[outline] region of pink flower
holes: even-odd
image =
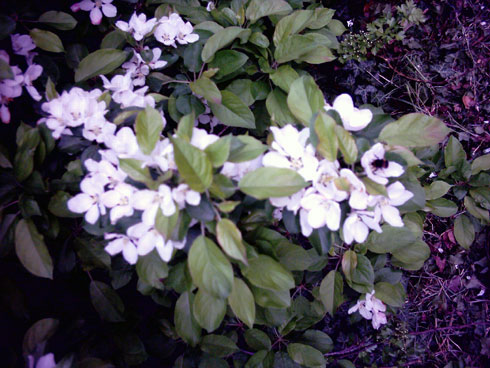
[[[97,25],[101,23],[102,18],[103,14],[107,17],[115,17],[117,14],[117,8],[111,4],[113,0],[83,0],[80,2],[76,3],[71,6],[71,10],[74,12],[81,10],[90,12],[90,17],[92,24]]]

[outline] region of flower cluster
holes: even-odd
[[[33,63],[34,58],[37,54],[31,51],[36,47],[30,35],[15,34],[11,35],[12,47],[14,53],[25,57],[28,66],[24,74],[18,66],[10,65],[10,57],[6,51],[0,49],[0,59],[8,65],[13,75],[12,78],[0,80],[0,118],[3,123],[10,123],[11,115],[8,106],[10,101],[22,95],[22,87],[25,87],[30,96],[36,101],[40,101],[42,97],[32,83],[42,74],[43,70],[42,66]]]
[[[97,25],[101,23],[103,15],[109,18],[115,17],[117,14],[117,8],[112,4],[113,0],[83,0],[72,5],[70,9],[74,12],[81,10],[90,12],[89,16],[92,24]]]
[[[403,227],[403,222],[396,206],[402,205],[414,195],[398,181],[386,186],[387,196],[368,193],[363,177],[383,185],[388,184],[388,178],[401,176],[404,171],[402,165],[385,159],[385,149],[381,143],[377,143],[361,157],[362,172],[356,172],[348,168],[341,168],[339,161],[330,161],[317,158],[314,147],[309,143],[310,128],[299,131],[291,125],[287,125],[282,128],[270,127],[274,138],[271,146],[272,150],[265,154],[262,160],[264,166],[287,168],[297,171],[310,185],[289,197],[270,198],[271,204],[281,210],[285,208],[295,214],[299,212],[302,234],[308,236],[315,230],[325,226],[332,231],[337,231],[342,227],[343,240],[350,245],[354,240],[360,244],[365,241],[371,229],[381,233],[380,221],[384,221],[392,226]],[[334,101],[334,108],[338,113],[346,129],[357,131],[367,126],[372,118],[371,111],[354,108],[349,95],[341,95]],[[342,201],[347,201],[349,208],[341,227]]]
[[[357,311],[366,319],[372,321],[372,325],[374,329],[379,329],[382,324],[387,324],[387,319],[385,313],[386,307],[381,300],[377,299],[374,295],[375,291],[373,290],[372,292],[365,294],[365,299],[363,300],[359,299],[355,305],[348,310],[348,313],[351,314]]]

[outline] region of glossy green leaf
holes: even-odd
[[[259,306],[266,308],[279,308],[277,309],[288,308],[291,304],[291,299],[289,290],[276,291],[254,287],[252,284],[251,289],[253,294],[256,302]]]
[[[65,51],[61,40],[55,33],[35,28],[30,31],[30,35],[37,47],[43,50],[55,53],[60,53]]]
[[[0,59],[0,80],[11,79],[15,78],[14,77],[14,74],[10,66],[4,59]]]
[[[439,198],[443,196],[448,192],[451,187],[451,185],[442,180],[438,180],[433,182],[432,182],[429,187],[424,187],[426,195],[426,200],[431,200]]]
[[[290,65],[281,65],[275,72],[270,74],[270,78],[275,85],[281,88],[284,92],[289,93],[291,84],[300,77],[298,74]]]
[[[233,272],[231,264],[223,254],[215,243],[209,239],[203,236],[199,236],[193,243],[189,252],[188,259],[188,265],[193,281],[198,287],[211,294],[217,297],[226,298],[231,293],[233,285]]]
[[[490,154],[485,154],[487,155],[480,156],[473,160],[471,164],[472,175],[475,175],[482,171],[486,171],[490,170]]]
[[[205,152],[214,167],[221,167],[228,159],[230,153],[230,149],[232,137],[231,135],[227,135],[229,136],[222,137],[215,142],[211,144],[205,148]]]
[[[248,346],[257,351],[262,350],[271,350],[271,341],[267,334],[261,330],[257,329],[251,329],[245,331],[244,336],[246,342]]]
[[[370,233],[366,242],[368,249],[372,252],[380,254],[387,253],[392,253],[397,250],[409,245],[416,241],[415,237],[410,229],[402,227],[394,227],[386,224],[382,226],[382,233],[378,233],[373,231]]]
[[[204,97],[207,101],[212,102],[216,104],[220,104],[222,100],[222,95],[215,83],[210,79],[206,77],[202,76],[202,77],[195,81],[190,83],[189,85],[192,91],[198,95]]]
[[[48,204],[48,210],[54,215],[58,217],[81,217],[81,214],[71,212],[67,207],[67,202],[71,197],[69,194],[63,191],[57,191],[51,198]]]
[[[251,129],[255,129],[255,118],[252,112],[246,104],[237,96],[228,90],[221,91],[222,99],[221,104],[217,104],[209,101],[209,105],[214,115],[224,124],[229,126],[246,128]]]
[[[326,362],[324,357],[322,353],[316,349],[310,346],[302,344],[297,343],[293,343],[288,345],[287,350],[290,357],[297,363],[302,365],[306,367],[317,368],[326,368]]]
[[[244,276],[254,285],[260,288],[278,291],[288,290],[294,287],[295,283],[291,273],[271,257],[264,255],[260,255],[249,260],[249,266],[244,269],[243,272]]]
[[[277,257],[282,265],[286,268],[291,271],[303,271],[307,269],[311,264],[311,260],[310,256],[306,250],[302,246],[295,245],[287,241],[281,241],[275,246],[274,250]]]
[[[90,295],[93,306],[103,320],[110,322],[120,322],[124,321],[123,313],[125,308],[123,302],[117,294],[111,287],[104,283],[99,281],[92,281],[90,284]]]
[[[193,306],[193,313],[197,323],[209,333],[217,329],[220,325],[226,313],[226,299],[216,297],[207,293],[201,289],[199,289],[194,299]]]
[[[201,349],[206,352],[212,355],[219,357],[225,357],[239,350],[235,342],[228,337],[221,335],[206,335],[202,340],[201,345]]]
[[[45,245],[43,236],[39,233],[34,223],[29,219],[22,219],[17,224],[15,230],[15,250],[18,257],[21,262],[26,269],[35,276],[52,279],[53,277],[53,263],[47,247]]]
[[[457,204],[452,201],[442,198],[437,198],[439,199],[429,200],[426,202],[427,210],[437,216],[442,217],[450,217],[454,215],[458,210]]]
[[[395,285],[385,282],[379,282],[374,285],[375,297],[379,299],[389,306],[396,307],[402,307],[405,302],[406,294],[404,289],[401,283],[396,283]]]
[[[461,165],[462,161],[466,161],[466,153],[461,143],[454,136],[450,136],[448,141],[444,150],[444,156],[445,166],[448,168],[452,166],[457,166]]]
[[[262,167],[245,175],[238,184],[241,191],[258,199],[264,199],[272,197],[279,197],[290,196],[306,186],[306,183],[303,178],[297,172],[290,169],[270,167]]]
[[[290,110],[295,117],[305,125],[309,126],[311,120],[314,115],[324,108],[324,96],[312,77],[308,76],[304,76],[299,78],[291,84],[290,90],[287,98],[287,102]]]
[[[260,0],[251,0],[246,10],[246,18],[251,21],[252,24],[256,22],[259,19],[265,16],[286,14],[292,10],[291,6],[284,0],[270,0],[266,1]]]
[[[251,29],[244,29],[240,27],[227,27],[227,28],[220,30],[213,35],[207,40],[202,52],[201,57],[204,63],[208,63],[213,60],[216,52],[221,49],[231,44],[236,38],[240,38],[241,42],[242,43],[246,42],[251,33]]]
[[[10,34],[15,31],[16,26],[16,22],[10,17],[6,15],[2,14],[0,14],[0,40],[4,39],[6,37]]]
[[[128,174],[130,178],[134,180],[139,182],[148,183],[152,182],[152,178],[150,173],[148,167],[142,167],[143,163],[141,161],[134,159],[125,159],[119,158],[119,165],[122,170]]]
[[[39,22],[44,23],[54,28],[61,30],[71,30],[75,28],[77,24],[77,22],[75,18],[69,14],[63,12],[57,11],[47,11],[40,16],[38,20]]]
[[[245,247],[242,241],[242,236],[240,231],[233,222],[228,219],[221,219],[218,223],[216,229],[216,234],[218,243],[227,255],[232,258],[240,261],[247,265],[246,251]]]
[[[247,135],[239,135],[237,136],[232,136],[231,141],[230,149],[230,153],[228,161],[235,163],[245,162],[252,160],[256,158],[266,151],[269,148],[261,142],[255,138]]]
[[[276,25],[273,37],[273,41],[276,47],[282,42],[286,40],[290,35],[299,33],[307,27],[310,23],[315,12],[311,10],[296,10],[291,14],[282,18]]]
[[[118,29],[108,33],[102,40],[100,48],[103,49],[121,49],[126,43],[127,42],[126,37],[126,33]]]
[[[424,262],[429,258],[430,254],[430,249],[426,243],[421,240],[418,240],[413,243],[404,247],[403,247],[392,253],[394,258],[400,261],[405,265],[401,267],[411,270],[415,270],[421,268]],[[392,261],[393,264],[393,258]]]
[[[254,296],[247,285],[244,281],[240,279],[235,277],[231,294],[228,297],[228,302],[232,310],[236,317],[246,324],[250,328],[252,328],[255,321],[255,317],[256,313]]]
[[[179,172],[190,188],[201,193],[210,186],[212,182],[212,165],[204,152],[178,137],[170,138],[174,147],[174,153],[175,159]]]
[[[299,341],[304,344],[308,345],[318,350],[323,353],[327,353],[333,350],[334,343],[330,337],[325,333],[321,331],[312,329],[304,332]]]
[[[475,238],[475,229],[473,224],[467,215],[462,214],[457,217],[454,222],[454,235],[459,245],[466,249],[469,249]]]
[[[155,109],[149,106],[147,106],[144,110],[138,113],[136,120],[135,127],[136,137],[140,148],[143,153],[147,155],[150,155],[159,139],[164,126],[163,120],[159,112]]]
[[[127,53],[124,51],[116,49],[111,49],[107,48],[98,50],[84,57],[80,62],[75,72],[75,82],[81,82],[96,76],[108,74],[120,66],[127,58]]]
[[[358,150],[355,141],[350,132],[349,132],[342,127],[336,124],[335,129],[338,141],[338,145],[339,149],[343,156],[344,160],[348,164],[354,164],[357,158]]]
[[[327,160],[332,162],[336,160],[338,147],[338,142],[335,130],[336,123],[335,120],[323,112],[320,112],[314,122],[314,128],[317,135],[318,139],[317,151]]]
[[[155,250],[144,256],[139,255],[138,260],[136,267],[136,271],[139,278],[149,285],[157,289],[163,290],[164,286],[161,280],[166,278],[168,275],[168,267],[167,263],[163,261],[156,250]]]
[[[266,107],[272,121],[276,123],[277,125],[282,126],[289,124],[295,123],[296,119],[292,114],[288,106],[287,102],[287,98],[286,94],[279,89],[275,87],[269,94],[266,100]]]
[[[222,50],[215,53],[213,60],[209,64],[209,68],[215,68],[219,69],[218,72],[215,76],[216,79],[220,79],[227,75],[231,74],[235,72],[240,68],[247,62],[248,58],[246,54],[239,52],[235,50]]]
[[[187,291],[186,291],[181,294],[176,303],[174,313],[174,321],[176,330],[178,334],[185,342],[194,347],[200,340],[201,336],[201,329],[197,323],[192,312],[193,307],[192,307],[194,296]]]
[[[380,133],[379,140],[392,145],[399,145],[407,147],[428,147],[442,142],[449,133],[451,131],[440,119],[422,114],[418,113],[412,113],[401,117],[400,119],[385,126]]]

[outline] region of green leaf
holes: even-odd
[[[108,74],[120,66],[127,58],[127,53],[124,51],[116,49],[111,49],[107,48],[98,50],[84,57],[80,62],[75,72],[75,82],[81,82],[96,76]]]
[[[333,350],[333,342],[331,338],[325,333],[321,331],[311,329],[313,330],[308,330],[304,332],[299,341],[304,344],[311,346],[316,349],[323,353],[327,353]]]
[[[379,299],[389,306],[396,307],[402,307],[405,302],[406,294],[404,289],[401,283],[396,283],[395,285],[385,282],[379,282],[374,285],[375,297]]]
[[[314,19],[309,22],[308,27],[308,28],[313,29],[318,29],[322,28],[326,26],[330,23],[335,12],[335,10],[334,9],[322,8],[316,8],[315,10]]]
[[[175,326],[177,333],[185,342],[194,347],[199,341],[201,336],[201,329],[197,323],[192,312],[193,295],[186,291],[181,294],[176,303],[174,311],[174,320]]]
[[[312,64],[320,64],[332,61],[336,59],[330,48],[324,45],[318,45],[314,49],[304,54],[300,57],[296,59],[296,62],[304,62]]]
[[[125,320],[123,316],[124,310],[124,304],[117,294],[111,287],[104,283],[99,281],[92,281],[90,284],[90,295],[92,303],[101,318],[102,319],[109,322],[121,322]]]
[[[195,296],[193,304],[193,313],[197,323],[209,333],[217,329],[220,325],[226,313],[226,299],[219,298],[207,293],[200,288]]]
[[[249,39],[249,42],[261,48],[265,48],[269,47],[270,43],[267,37],[261,33],[259,32],[253,32]]]
[[[206,77],[202,76],[202,77],[195,81],[190,83],[189,85],[191,89],[194,93],[203,97],[208,101],[219,105],[222,101],[222,97],[221,93],[215,83],[210,79]]]
[[[290,111],[287,102],[287,98],[286,94],[279,89],[275,87],[269,94],[266,100],[266,107],[272,121],[281,126],[288,124],[295,123],[296,119],[295,118]]]
[[[332,19],[327,25],[329,30],[336,36],[341,36],[346,30],[346,29],[342,22],[336,19]]]
[[[260,306],[266,308],[277,308],[281,309],[284,308],[288,308],[291,304],[291,299],[290,295],[289,290],[276,291],[264,289],[252,286],[251,287],[256,303]]]
[[[475,175],[482,171],[485,171],[490,170],[490,154],[488,154],[475,158],[471,164],[471,167],[472,175]]]
[[[469,213],[478,219],[482,220],[486,223],[490,223],[490,218],[488,210],[483,209],[477,205],[473,199],[469,196],[465,196],[464,200],[464,204]]]
[[[0,80],[11,79],[15,78],[12,70],[10,66],[4,59],[0,59]]]
[[[438,180],[431,183],[429,187],[424,187],[425,192],[426,196],[426,200],[431,200],[439,198],[443,196],[448,192],[451,187],[451,185],[442,180]]]
[[[325,158],[329,161],[335,161],[337,157],[338,142],[335,130],[336,123],[335,120],[323,112],[320,112],[314,122],[314,129],[317,135],[318,139],[317,151]]]
[[[392,253],[415,242],[415,237],[410,229],[403,227],[393,227],[386,224],[382,226],[382,233],[378,233],[374,231],[370,233],[366,242],[369,251],[380,254],[387,253]]]
[[[357,266],[357,255],[354,251],[350,250],[347,250],[343,255],[341,265],[342,263],[342,270],[346,279],[350,282],[352,281],[352,276]]]
[[[296,171],[284,168],[266,167],[262,167],[247,174],[240,180],[239,185],[240,190],[245,193],[258,199],[264,199],[272,197],[279,197],[290,196],[306,186],[306,182],[304,180]]]
[[[151,154],[157,142],[159,141],[161,133],[164,127],[163,120],[159,112],[155,109],[149,106],[147,106],[144,110],[138,113],[136,120],[135,127],[136,137],[140,148],[143,153],[147,155]]]
[[[392,253],[393,257],[398,260],[405,264],[403,267],[410,270],[416,270],[422,267],[423,263],[429,258],[430,254],[430,249],[426,243],[421,240],[416,240],[415,242],[409,245],[403,247]],[[392,261],[393,264],[393,258]]]
[[[39,351],[41,347],[43,348],[50,337],[54,335],[59,325],[59,320],[52,318],[46,318],[37,321],[28,329],[24,336],[22,346],[23,355],[26,356],[34,354]]]
[[[218,242],[221,247],[226,254],[230,257],[238,260],[247,265],[246,251],[245,247],[242,241],[242,236],[240,231],[233,222],[227,219],[221,219],[218,223],[216,229],[216,234]]]
[[[58,217],[67,217],[72,218],[77,217],[81,217],[81,214],[71,212],[67,207],[67,202],[71,197],[69,194],[63,191],[57,191],[54,196],[52,196],[49,202],[48,206],[48,210],[54,215]]]
[[[227,27],[227,28],[220,30],[213,35],[207,40],[202,52],[201,57],[204,63],[208,63],[213,60],[215,53],[219,50],[231,44],[236,38],[240,38],[242,43],[246,42],[251,33],[251,29],[244,29],[240,27]]]
[[[340,273],[332,270],[325,277],[322,281],[320,285],[320,297],[322,302],[325,307],[327,312],[332,316],[336,310],[343,302],[343,281],[342,277]]]
[[[293,343],[288,345],[287,350],[290,357],[297,363],[307,367],[318,368],[322,367],[325,368],[326,366],[326,362],[324,357],[322,353],[316,349],[310,346],[302,344],[297,343]]]
[[[457,212],[458,208],[457,204],[449,200],[442,198],[437,198],[439,199],[430,200],[426,202],[427,210],[437,216],[442,217],[451,217]]]
[[[401,117],[400,119],[385,126],[380,133],[379,140],[392,145],[399,145],[407,147],[427,147],[435,145],[443,141],[450,131],[451,131],[440,119],[422,114],[418,113],[412,113]]]
[[[250,328],[252,328],[255,321],[255,315],[256,313],[254,296],[244,281],[238,278],[234,278],[233,288],[231,293],[228,297],[228,302],[232,310],[236,317],[246,324]]]
[[[37,47],[43,50],[56,53],[60,53],[65,51],[61,39],[57,35],[49,31],[40,30],[40,29],[35,28],[30,31],[30,35]]]
[[[490,210],[490,188],[488,187],[480,187],[478,188],[474,188],[469,191],[472,198],[482,207],[488,210]]]
[[[219,335],[215,335],[211,334],[204,337],[201,343],[201,349],[205,352],[218,357],[225,357],[239,350],[239,349],[233,340],[225,336]]]
[[[16,153],[14,157],[14,173],[18,181],[21,182],[28,178],[31,174],[34,168],[34,157],[36,149],[41,141],[40,133],[38,129],[28,129],[22,136],[18,144],[18,148]]]
[[[192,138],[193,130],[195,123],[195,115],[193,111],[191,113],[186,115],[182,116],[180,120],[177,128],[177,132],[176,132],[178,137],[187,142],[190,142]]]
[[[254,83],[249,79],[236,79],[228,85],[226,89],[227,90],[233,93],[243,101],[245,105],[250,106],[256,101],[253,95],[252,90]]]
[[[202,192],[208,188],[212,182],[212,165],[204,152],[185,141],[177,137],[172,137],[169,139],[173,142],[175,160],[178,170],[182,177],[192,190]]]
[[[228,159],[230,153],[230,149],[232,137],[231,135],[227,135],[229,136],[222,137],[215,142],[211,144],[205,148],[205,152],[214,167],[221,167]]]
[[[157,252],[154,249],[152,252],[144,256],[139,255],[138,260],[136,267],[136,271],[139,278],[149,285],[157,289],[164,290],[164,284],[160,281],[168,276],[168,267],[167,263],[163,261]]]
[[[267,334],[261,330],[257,329],[251,329],[245,331],[244,336],[246,342],[248,346],[257,351],[264,350],[271,350],[271,341]]]
[[[57,11],[47,11],[40,16],[38,20],[39,22],[44,23],[54,28],[61,30],[71,30],[75,28],[77,24],[77,22],[75,18],[69,14],[63,12]]]
[[[256,22],[259,19],[265,16],[276,15],[280,15],[289,13],[292,9],[290,5],[286,1],[282,0],[270,0],[266,1],[260,0],[251,0],[246,10],[246,18],[251,21],[252,24]]]
[[[196,42],[185,47],[183,55],[183,60],[184,64],[190,72],[198,73],[201,69],[203,65],[201,58],[202,51],[204,46],[201,42]]]
[[[311,33],[303,35],[291,35],[286,39],[279,43],[274,53],[274,58],[277,63],[284,63],[292,61],[301,62],[303,58],[307,59],[312,58],[314,63],[320,63],[334,59],[333,55],[329,52],[328,45],[332,43],[329,38],[318,33]],[[322,50],[318,55],[316,50]]]
[[[452,166],[457,166],[461,165],[462,161],[466,161],[466,154],[464,149],[460,142],[453,136],[450,136],[448,141],[444,150],[444,156],[445,166],[448,168]]]
[[[314,115],[323,109],[324,103],[323,94],[311,76],[302,76],[292,83],[287,99],[287,102],[290,110],[297,119],[301,121],[304,125],[309,126],[311,120]]]
[[[26,269],[35,276],[52,279],[53,277],[53,263],[47,247],[44,242],[43,236],[39,233],[34,223],[29,219],[22,219],[17,224],[15,230],[15,250],[18,257],[21,262]]]
[[[307,27],[311,21],[314,13],[312,10],[297,10],[291,14],[282,18],[277,24],[274,31],[273,40],[274,44],[276,47],[282,42],[286,41],[290,35],[299,33]]]
[[[102,40],[100,48],[103,49],[120,49],[125,45],[127,41],[126,37],[126,33],[118,29],[108,33]]]
[[[189,252],[188,259],[188,266],[194,283],[201,289],[217,297],[226,298],[231,293],[233,285],[233,270],[231,264],[219,249],[217,245],[209,239],[203,236],[199,236],[193,243]]]
[[[231,137],[230,153],[228,161],[235,163],[246,162],[255,159],[268,149],[268,147],[255,138],[247,135],[240,135]]]
[[[290,271],[303,271],[307,269],[311,264],[311,260],[310,256],[306,250],[302,247],[291,243],[287,241],[280,241],[275,247],[275,253],[280,263]]]
[[[358,292],[363,293],[369,292],[373,289],[374,277],[374,271],[371,263],[368,258],[360,254],[357,254],[357,266],[353,271],[351,275],[351,280],[346,278],[348,284],[352,288]]]
[[[473,242],[475,238],[475,229],[473,224],[470,219],[466,215],[462,214],[455,219],[454,224],[454,235],[459,245],[468,250]]]
[[[134,159],[125,159],[119,158],[119,165],[122,170],[128,174],[130,178],[136,181],[146,183],[150,183],[153,181],[150,173],[148,167],[142,167],[142,162],[138,160]]]
[[[347,164],[352,164],[356,162],[358,151],[355,141],[350,132],[349,132],[342,127],[336,124],[335,131],[337,136],[339,148],[343,156],[344,160]]]
[[[215,76],[216,79],[220,79],[225,76],[235,72],[240,68],[247,62],[248,58],[246,54],[233,50],[223,50],[217,52],[212,60],[209,64],[209,68],[215,68],[219,69],[218,73]]]
[[[281,291],[288,290],[294,287],[295,283],[292,274],[279,263],[269,256],[264,255],[260,255],[249,260],[249,266],[244,269],[243,272],[244,276],[254,285],[260,288],[276,291]]]
[[[289,93],[291,84],[300,77],[298,74],[290,65],[281,65],[275,72],[270,74],[270,78],[275,85],[281,88],[284,92]]]
[[[255,118],[252,112],[238,96],[229,91],[225,90],[221,92],[222,99],[220,105],[209,101],[209,105],[214,115],[224,124],[229,126],[240,127],[250,129],[255,129]]]

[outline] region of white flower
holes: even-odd
[[[398,177],[402,175],[404,171],[401,165],[392,161],[384,160],[385,150],[381,143],[376,143],[371,149],[365,152],[361,158],[361,164],[369,178],[377,183],[384,185],[388,183],[388,177]]]
[[[364,129],[371,121],[373,116],[371,111],[367,109],[359,109],[354,106],[352,99],[348,94],[341,94],[333,101],[333,106],[325,105],[325,110],[327,111],[333,109],[337,111],[340,116],[345,129],[351,131],[358,131]]]
[[[291,125],[287,125],[282,128],[271,127],[274,137],[271,147],[276,151],[271,151],[264,155],[262,162],[264,166],[268,166],[293,169],[297,171],[306,180],[313,180],[316,176],[316,172],[318,165],[318,161],[314,155],[314,148],[305,142],[309,136],[309,128],[304,128],[300,133]]]
[[[206,9],[209,13],[210,12],[215,9],[215,5],[213,1],[209,1],[206,7]]]
[[[212,134],[207,133],[207,131],[203,129],[195,128],[196,127],[193,128],[192,137],[190,143],[191,144],[196,147],[202,150],[204,150],[206,147],[215,142],[219,139],[219,136]]]
[[[109,186],[109,188],[113,188],[119,184],[124,182],[127,177],[126,173],[118,167],[108,161],[103,159],[98,162],[92,159],[88,159],[83,162],[85,166],[89,172],[88,177],[95,177],[97,181],[104,184]]]
[[[301,230],[302,234],[306,237],[309,237],[313,231],[313,229],[309,223],[308,220],[308,211],[304,209],[300,209],[299,213],[300,215],[300,222]]]
[[[382,231],[379,226],[379,222],[381,218],[381,214],[379,208],[375,208],[375,211],[358,211],[350,213],[344,222],[343,227],[343,235],[345,243],[351,244],[354,239],[358,243],[363,243],[366,239],[369,233],[369,228],[381,233]]]
[[[303,189],[290,196],[286,197],[273,197],[269,198],[270,203],[274,206],[280,208],[285,208],[295,214],[300,210],[301,206],[301,202],[306,191],[307,190]]]
[[[120,183],[113,188],[113,189],[106,192],[101,195],[101,201],[106,207],[111,208],[110,215],[111,224],[115,224],[120,218],[133,215],[134,211],[134,200],[133,196],[136,190],[134,186],[124,183]]]
[[[48,353],[48,354],[41,356],[37,361],[35,366],[34,363],[35,359],[33,355],[28,355],[28,367],[31,368],[55,368],[56,364],[53,353]]]
[[[176,188],[172,189],[172,197],[177,204],[180,210],[185,207],[185,202],[192,206],[196,206],[199,205],[201,198],[200,193],[190,189],[187,184],[181,184]]]
[[[27,57],[29,55],[30,51],[36,48],[36,46],[32,39],[29,35],[13,34],[11,36],[12,48],[14,53],[18,55],[26,56]]]
[[[138,155],[139,151],[139,148],[136,137],[132,129],[128,127],[123,127],[114,135],[106,137],[105,144],[115,152],[119,157],[124,158],[132,158]]]
[[[396,182],[387,187],[388,198],[381,196],[377,196],[373,197],[371,205],[375,205],[379,206],[384,221],[392,226],[397,227],[403,227],[404,225],[400,215],[399,210],[394,206],[400,206],[413,197],[413,193],[405,189],[402,183]]]
[[[127,62],[123,63],[122,68],[126,69],[131,76],[132,80],[132,84],[135,86],[140,86],[145,84],[145,80],[151,69],[158,69],[163,67],[168,63],[163,60],[159,60],[162,52],[160,48],[155,48],[151,51],[152,53],[152,60],[148,62],[144,61],[140,53],[135,52],[131,60]],[[149,47],[145,47],[145,51],[150,50]]]
[[[170,22],[161,22],[156,28],[154,32],[154,36],[156,40],[162,43],[167,46],[171,46],[176,47],[175,39],[178,31],[175,25]]]
[[[90,12],[90,18],[92,24],[97,25],[101,23],[102,18],[103,14],[107,17],[111,18],[117,16],[117,8],[111,4],[113,0],[83,0],[80,2],[76,3],[71,6],[71,10],[74,12],[81,10]]]
[[[85,122],[82,134],[84,138],[90,141],[95,141],[98,143],[104,143],[110,137],[108,136],[113,136],[116,130],[116,125],[109,122],[104,119],[91,119]]]
[[[116,21],[116,26],[120,29],[125,32],[131,33],[136,41],[140,41],[148,34],[152,31],[157,21],[156,18],[146,19],[146,14],[142,13],[138,15],[135,12],[131,17],[128,23],[121,21]]]
[[[331,198],[325,196],[320,194],[313,188],[306,189],[306,191],[301,201],[301,206],[308,211],[307,218],[308,224],[314,229],[320,228],[326,225],[331,230],[336,232],[339,228],[340,224],[341,210],[339,204]]]
[[[32,82],[38,78],[42,73],[43,69],[41,65],[33,64],[28,67],[28,68],[24,74],[24,77],[23,84],[26,88],[26,89],[33,99],[37,101],[40,101],[42,97],[41,96],[36,89],[32,84]]]
[[[69,210],[75,213],[85,213],[85,219],[88,223],[93,224],[97,221],[100,215],[105,215],[106,211],[105,207],[101,200],[101,197],[104,193],[104,183],[97,180],[97,178],[89,177],[82,180],[80,184],[81,193],[68,200],[67,205]]]
[[[340,190],[335,183],[336,179],[340,178],[339,170],[340,166],[339,162],[337,161],[332,162],[327,160],[322,160],[319,164],[313,180],[313,185],[315,189],[326,197],[330,199],[340,202],[346,199],[350,194],[345,190]]]
[[[238,163],[225,162],[221,171],[221,174],[229,178],[234,180],[239,181],[248,173],[262,166],[263,156],[261,155],[256,158],[252,160]]]
[[[154,149],[150,155],[149,160],[147,160],[147,165],[150,166],[157,165],[163,173],[169,170],[176,170],[177,168],[174,158],[173,150],[173,146],[169,139],[165,137],[165,139],[158,141]]]
[[[122,252],[124,258],[128,263],[133,265],[136,264],[138,257],[138,252],[136,247],[135,240],[130,237],[123,234],[111,233],[106,233],[103,237],[107,240],[111,240],[104,249],[112,256]]]
[[[154,225],[157,212],[159,208],[160,208],[164,216],[172,216],[175,212],[177,210],[172,196],[172,192],[169,186],[165,184],[161,184],[158,189],[158,191],[144,189],[136,192],[133,197],[133,204],[135,209],[143,211],[142,219],[145,224],[150,225]]]
[[[176,39],[180,44],[184,44],[193,43],[199,40],[199,38],[198,34],[192,33],[193,32],[193,28],[191,23],[189,22],[185,22],[185,23],[181,20],[180,20],[177,25],[178,31],[176,38]]]
[[[11,117],[10,112],[6,104],[2,103],[4,102],[0,100],[2,102],[0,105],[0,119],[3,123],[8,124],[10,121]]]
[[[365,186],[361,180],[349,169],[341,169],[340,172],[340,176],[345,179],[349,182],[350,190],[349,206],[354,209],[359,210],[363,210],[367,208],[369,195],[367,194]]]
[[[377,299],[374,295],[375,291],[373,290],[372,292],[365,294],[365,299],[363,300],[359,299],[355,305],[348,310],[348,315],[358,311],[364,318],[372,321],[373,328],[378,329],[380,328],[382,324],[387,324],[386,314],[385,316],[386,307],[381,300]]]

